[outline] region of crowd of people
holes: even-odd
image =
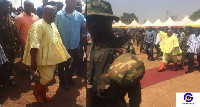
[[[160,58],[162,55],[162,60],[159,70],[158,68],[158,72],[163,72],[164,70],[165,65],[169,64],[170,62],[174,62],[174,66],[172,70],[174,71],[178,70],[177,66],[181,67],[184,65],[188,64],[188,70],[184,73],[189,73],[193,71],[194,57],[194,55],[197,55],[197,61],[200,62],[199,59],[199,50],[200,42],[199,40],[200,30],[199,28],[185,27],[157,27],[147,27],[145,28],[115,28],[114,32],[116,36],[123,35],[129,36],[131,39],[132,44],[136,44],[136,48],[137,47],[141,48],[138,50],[140,50],[138,54],[144,53],[147,54],[147,59],[150,61],[155,61],[153,60]],[[181,56],[181,58],[178,65],[178,61],[177,56]],[[156,50],[156,57],[154,57],[154,53]]]
[[[20,7],[17,11],[12,7],[12,3],[7,0],[0,0],[0,63],[0,88],[6,90],[10,89],[11,87],[18,86],[16,82],[10,79],[12,73],[14,68],[15,52],[20,51],[23,55],[22,59],[22,63],[26,65],[26,67],[24,70],[30,71],[31,73],[39,75],[39,79],[35,81],[37,84],[33,94],[39,103],[43,104],[45,100],[50,101],[53,99],[46,96],[47,88],[47,84],[53,79],[54,73],[57,69],[60,82],[59,87],[65,90],[70,90],[70,85],[76,85],[72,77],[74,75],[85,77],[86,75],[86,66],[84,66],[85,57],[84,57],[86,49],[85,40],[87,34],[86,27],[86,22],[85,13],[82,12],[82,6],[81,2],[76,2],[76,0],[65,0],[66,7],[63,9],[64,3],[59,1],[57,2],[52,1],[48,2],[48,0],[43,0],[43,5],[38,7],[37,9],[34,8],[34,4],[29,0],[24,0],[24,7]]]

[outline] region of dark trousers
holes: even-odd
[[[72,80],[73,72],[74,74],[77,69],[77,72],[83,72],[84,68],[83,61],[80,54],[80,48],[78,47],[79,48],[71,49],[67,50],[71,57],[70,59],[66,61],[59,64],[58,67],[58,75],[61,82],[63,81],[63,82],[67,81],[66,79],[70,80],[71,78]]]
[[[158,57],[161,51],[160,46],[161,45],[155,45],[155,47],[157,51],[157,55]]]
[[[145,42],[145,46],[144,49],[148,56],[148,60],[149,58],[152,59],[153,59],[153,43],[149,43]],[[150,47],[150,52],[149,50]]]
[[[6,64],[1,65],[0,70],[0,78],[1,82],[0,83],[4,86],[2,87],[6,86],[4,87],[9,87],[12,81],[11,81],[10,77],[12,73],[14,66],[15,52],[14,50],[9,50],[4,48],[4,51],[7,58],[9,62],[5,63]],[[3,44],[2,47],[4,47]]]
[[[194,55],[196,55],[194,53],[188,53],[188,71],[191,71],[192,72],[193,69],[192,69],[194,64]],[[197,54],[197,60],[199,64],[200,64],[200,54]],[[200,66],[200,65],[199,66]]]

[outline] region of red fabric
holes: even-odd
[[[166,67],[164,71],[162,72],[157,72],[159,68],[157,68],[149,69],[145,71],[145,74],[142,80],[141,81],[141,87],[144,88],[155,84],[166,80],[180,76],[186,73],[184,72],[187,71],[187,65],[182,67],[178,67],[177,65],[177,71],[172,71],[173,67],[173,65],[166,65]]]

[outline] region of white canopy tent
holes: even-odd
[[[164,22],[163,26],[174,26],[175,24],[175,23],[170,17],[167,19],[168,20]]]
[[[159,20],[161,19],[157,19],[152,25],[153,26],[163,26],[163,23]]]
[[[115,27],[126,26],[127,26],[127,25],[120,21],[117,23],[115,23],[111,26]]]
[[[148,19],[142,26],[146,27],[151,26],[152,26],[152,24]]]
[[[200,27],[200,19],[197,19],[199,20],[192,22],[194,23],[189,24],[188,26],[196,27]]]
[[[175,21],[174,24],[174,26],[183,26],[183,25],[182,21]]]
[[[138,23],[137,22],[134,18],[134,22],[133,20],[132,23],[127,26],[131,27],[138,27],[142,26]]]
[[[186,26],[194,22],[190,20],[188,16],[187,16],[181,21],[182,25],[182,26]]]

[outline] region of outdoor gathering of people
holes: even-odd
[[[159,61],[160,65],[156,70],[156,73],[162,73],[168,70],[175,72],[187,66],[184,72],[186,74],[190,74],[195,70],[200,70],[200,29],[187,26],[153,26],[127,27],[125,28],[121,26],[115,27],[113,22],[119,22],[121,18],[113,14],[112,6],[109,2],[102,0],[88,0],[84,9],[82,8],[83,4],[74,0],[56,1],[42,0],[42,5],[36,8],[31,0],[24,0],[23,5],[16,10],[9,0],[0,0],[0,97],[2,96],[1,93],[8,92],[15,89],[26,80],[16,82],[12,77],[27,72],[31,74],[29,79],[34,83],[34,88],[31,87],[32,95],[37,103],[44,105],[49,102],[56,101],[52,95],[47,94],[52,89],[49,84],[54,80],[58,81],[58,88],[64,90],[65,94],[70,92],[76,85],[81,83],[76,82],[74,77],[83,79],[86,83],[83,87],[86,89],[85,94],[79,93],[85,95],[86,104],[84,103],[86,107],[140,107],[142,100],[142,80],[145,76],[146,70],[146,65],[144,59],[139,58],[139,55],[145,55],[145,59],[153,65],[155,61]],[[193,67],[197,57],[198,64],[197,68]],[[21,63],[19,68],[16,63]],[[69,107],[74,105],[62,105]],[[169,68],[170,64],[173,68]],[[16,59],[21,60],[16,62]],[[0,107],[2,102],[0,100]],[[57,75],[58,79],[54,76]]]

